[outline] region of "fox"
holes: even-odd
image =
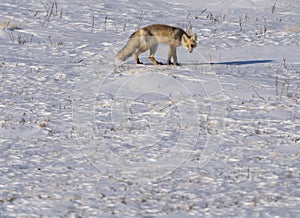
[[[182,45],[190,54],[197,45],[197,34],[189,34],[180,28],[167,25],[163,24],[153,24],[142,28],[134,32],[130,37],[127,43],[118,53],[115,58],[115,63],[123,62],[133,55],[136,64],[144,64],[140,61],[139,56],[140,54],[150,50],[149,59],[154,65],[162,65],[163,63],[158,61],[153,57],[156,52],[159,44],[166,44],[170,47],[168,48],[167,65],[175,65],[180,66],[177,59],[176,48]],[[173,63],[171,60],[172,57]]]

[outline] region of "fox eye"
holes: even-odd
[[[194,46],[196,45],[191,45],[192,48],[196,47]]]

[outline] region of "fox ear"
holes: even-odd
[[[186,34],[183,34],[182,39],[185,41],[183,42],[187,42],[189,38]]]
[[[191,37],[191,38],[193,41],[197,41],[197,35],[196,34],[192,34]]]

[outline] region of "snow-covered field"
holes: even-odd
[[[194,0],[186,2],[176,0],[130,1],[103,1],[30,0],[24,1],[2,0],[0,6],[0,187],[0,217],[221,217],[297,217],[300,213],[300,45],[300,1],[217,0],[211,1]],[[124,45],[132,32],[151,23],[163,23],[187,29],[190,25],[198,37],[198,46],[191,55],[182,48],[177,50],[180,67],[150,65],[145,52],[140,59],[147,64],[137,66],[131,57],[125,65],[115,66],[113,61],[116,54]],[[158,60],[166,62],[167,46],[160,46],[157,55]]]

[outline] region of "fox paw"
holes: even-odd
[[[179,66],[181,66],[181,64],[176,62],[174,63],[173,63],[170,61],[168,61],[168,65]]]

